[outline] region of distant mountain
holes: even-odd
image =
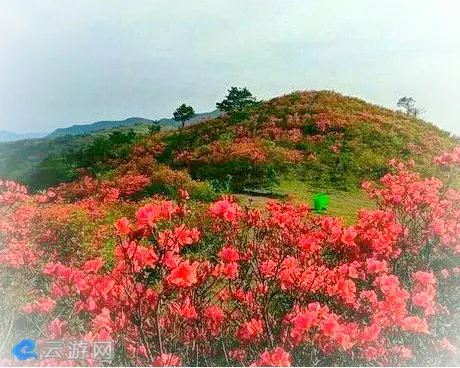
[[[47,139],[62,137],[69,135],[75,135],[88,134],[103,130],[111,129],[117,127],[127,127],[144,124],[151,124],[154,122],[151,120],[138,117],[132,117],[127,119],[119,121],[100,121],[90,124],[78,125],[74,125],[67,128],[59,128],[54,131],[50,134],[45,137]]]
[[[118,127],[133,127],[139,125],[150,125],[155,121],[153,120],[137,117],[132,117],[119,121],[100,121],[90,124],[80,125],[76,125],[66,128],[59,128],[44,138],[48,139],[55,138],[71,135],[89,134]],[[214,118],[220,115],[220,111],[216,110],[215,111],[197,114],[194,118],[190,119],[186,124],[195,123],[204,119],[210,118]],[[169,126],[176,127],[180,124],[172,119],[164,118],[158,121],[161,126]]]
[[[5,130],[0,130],[0,142],[9,142],[27,139],[40,138],[46,137],[45,136],[49,133],[45,132],[38,132],[18,133]]]
[[[218,117],[223,113],[218,110],[216,108],[216,110],[209,112],[201,113],[197,113],[193,118],[188,120],[185,124],[185,126],[193,125],[194,124],[203,120],[209,119],[213,119]],[[167,126],[178,127],[180,126],[180,122],[178,122],[171,118],[163,118],[158,121],[161,126]]]

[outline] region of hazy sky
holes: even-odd
[[[193,105],[196,111],[211,111],[230,85],[246,86],[259,98],[268,98],[300,89],[332,89],[392,108],[402,95],[412,95],[426,110],[425,118],[450,131],[460,135],[460,24],[457,0],[372,1],[368,0],[211,0],[156,1],[130,0],[0,0],[0,128],[19,132],[32,131],[50,131],[56,128],[108,119],[123,119],[130,116],[152,118],[169,117],[182,101]]]

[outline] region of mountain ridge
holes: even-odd
[[[50,133],[46,132],[33,132],[19,133],[7,130],[0,130],[0,142],[11,142],[28,139],[32,139],[43,138]]]
[[[64,128],[58,128],[43,138],[50,139],[71,135],[88,134],[110,129],[121,127],[132,127],[138,125],[145,125],[152,124],[156,121],[161,126],[169,126],[176,127],[180,124],[171,118],[162,118],[158,120],[154,120],[140,117],[130,117],[123,120],[104,120],[86,124],[77,124]],[[188,125],[191,123],[195,123],[201,120],[216,117],[221,113],[217,110],[213,110],[213,111],[196,114],[193,118],[187,121]]]

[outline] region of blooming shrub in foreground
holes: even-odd
[[[460,194],[434,178],[424,179],[410,170],[410,165],[394,163],[395,171],[383,177],[375,188],[369,183],[362,184],[379,203],[379,210],[361,210],[356,225],[346,227],[340,218],[313,216],[305,206],[269,203],[265,211],[241,208],[232,197],[224,197],[205,208],[188,203],[188,194],[182,191],[179,202],[155,201],[139,205],[135,212],[113,222],[113,258],[92,257],[82,254],[63,259],[60,252],[47,252],[42,238],[46,229],[36,225],[40,212],[55,206],[53,195],[29,196],[23,188],[14,183],[2,183],[1,203],[3,219],[0,224],[3,242],[0,258],[4,271],[24,273],[41,281],[34,291],[35,299],[23,306],[22,312],[43,325],[43,338],[98,340],[114,339],[117,353],[114,364],[170,366],[183,365],[250,365],[261,366],[322,365],[426,365],[452,362],[457,352],[458,327],[452,321],[458,318],[458,289],[460,238]],[[460,163],[457,150],[452,157],[445,154],[438,161],[456,171]],[[119,199],[109,202],[99,199],[107,212],[121,205]],[[44,365],[75,363],[71,361],[40,361]],[[88,358],[87,365],[96,364]]]

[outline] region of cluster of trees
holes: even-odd
[[[29,180],[31,189],[36,190],[45,188],[63,182],[67,182],[75,180],[78,176],[77,171],[80,169],[86,169],[96,174],[112,168],[111,161],[115,160],[117,162],[121,159],[128,158],[130,153],[131,148],[138,138],[136,132],[132,129],[124,131],[120,130],[111,131],[108,135],[100,135],[95,137],[93,141],[89,144],[76,150],[71,150],[61,155],[50,154],[41,162],[39,167],[34,173]]]
[[[244,117],[243,115],[248,108],[253,106],[257,103],[256,99],[246,87],[242,88],[232,87],[228,91],[228,95],[220,102],[216,102],[216,108],[234,118],[237,117]],[[181,123],[181,129],[185,127],[185,122],[191,119],[196,115],[193,107],[183,103],[174,111],[173,116],[174,120]]]

